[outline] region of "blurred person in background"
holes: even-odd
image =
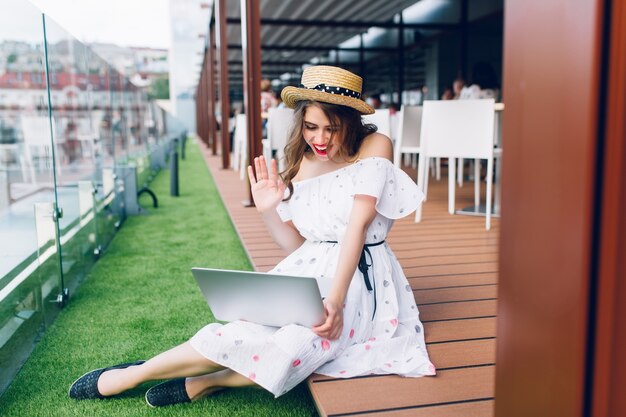
[[[491,65],[488,62],[482,61],[477,63],[473,66],[472,73],[471,82],[469,86],[463,87],[460,93],[460,99],[481,99],[492,98],[498,101],[500,93],[498,79],[495,71]]]

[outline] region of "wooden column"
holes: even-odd
[[[230,145],[229,122],[230,107],[229,98],[228,61],[228,49],[226,17],[227,11],[226,0],[215,0],[216,30],[217,34],[216,41],[216,45],[218,53],[221,112],[221,142],[222,164],[222,169],[228,169],[230,166]]]
[[[211,136],[211,123],[213,123],[213,118],[211,98],[213,93],[211,82],[210,61],[210,56],[208,48],[205,52],[205,64],[203,72],[204,77],[205,95],[204,116],[205,114],[206,122],[204,127],[206,138],[206,144],[209,148],[213,139]]]
[[[260,19],[260,8],[258,0],[241,0],[242,57],[243,55],[244,81],[244,99],[245,113],[247,117],[248,147],[248,159],[251,164],[254,158],[262,154],[262,125],[260,104],[261,60]],[[253,205],[253,201],[251,191],[249,190],[249,200],[242,202],[246,205]],[[248,181],[245,185],[250,189]]]
[[[208,74],[207,70],[208,66],[208,53],[205,48],[201,77],[201,81],[199,82],[200,90],[197,96],[197,100],[199,101],[199,116],[197,119],[197,129],[203,141],[207,146],[209,145],[208,126],[209,121],[208,104]]]
[[[217,93],[216,72],[215,68],[216,66],[216,37],[215,22],[213,21],[210,26],[209,45],[209,69],[208,73],[209,93],[209,100],[208,104],[209,118],[208,134],[210,139],[212,155],[217,155],[217,125],[215,117],[216,109],[216,97]]]
[[[599,161],[599,175],[602,175],[602,188],[599,197],[601,202],[597,251],[597,295],[595,303],[597,307],[594,338],[594,367],[591,412],[592,417],[626,416],[626,397],[623,390],[626,385],[626,331],[626,221],[624,217],[626,209],[626,3],[620,0],[613,0],[610,4],[610,10],[606,10],[604,25],[608,28],[607,69],[604,79],[607,80],[605,108],[606,116],[602,157]]]
[[[202,93],[203,79],[203,75],[201,72],[200,80],[196,88],[195,97],[195,105],[196,127],[196,131],[199,136],[203,142],[206,140],[203,136],[202,129],[201,119],[202,115],[201,107]]]
[[[498,305],[495,410],[495,417],[586,416],[590,399],[590,328],[594,318],[593,285],[597,192],[597,168],[602,67],[602,21],[604,0],[577,2],[554,0],[550,2],[529,2],[507,1],[505,8],[504,82],[503,88],[506,111],[503,127],[504,151],[502,165],[502,208]]]

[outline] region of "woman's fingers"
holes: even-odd
[[[269,175],[269,179],[272,183],[276,183],[277,177],[277,167],[276,160],[272,158],[271,163]]]
[[[265,157],[262,155],[260,155],[259,158],[260,164],[260,168],[262,175],[264,179],[268,179],[269,177],[267,169],[267,163]]]
[[[263,180],[264,178],[260,169],[260,162],[258,157],[255,157],[254,160],[255,170],[256,174],[257,182]]]
[[[256,174],[256,181],[259,181],[268,179],[274,183],[276,183],[277,175],[275,164],[275,160],[272,160],[272,166],[271,173],[268,173],[267,165],[265,157],[263,155],[254,158],[254,163]]]
[[[248,165],[247,169],[248,171],[248,176],[250,184],[253,185],[256,183],[256,179],[251,165]]]
[[[324,333],[328,332],[331,329],[332,325],[332,321],[328,317],[327,319],[324,323],[319,326],[318,326],[313,329],[317,332]]]
[[[333,317],[331,315],[327,315],[325,322],[320,325],[313,328],[315,332],[323,333],[327,334],[332,328],[333,321]]]
[[[332,335],[333,339],[338,339],[341,335],[343,328],[344,327],[340,324],[336,327],[333,337]]]

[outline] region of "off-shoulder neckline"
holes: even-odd
[[[370,156],[362,159],[358,159],[351,164],[345,166],[332,171],[309,178],[298,181],[292,181],[292,184],[296,185],[308,182],[312,180],[318,179],[332,174],[336,174],[342,171],[357,165],[365,161],[372,160],[382,160],[392,164],[390,160],[384,157]]]

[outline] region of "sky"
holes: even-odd
[[[18,0],[32,3],[81,41],[87,43],[97,42],[108,43],[113,43],[123,46],[139,46],[159,48],[170,48],[170,38],[169,0]]]

